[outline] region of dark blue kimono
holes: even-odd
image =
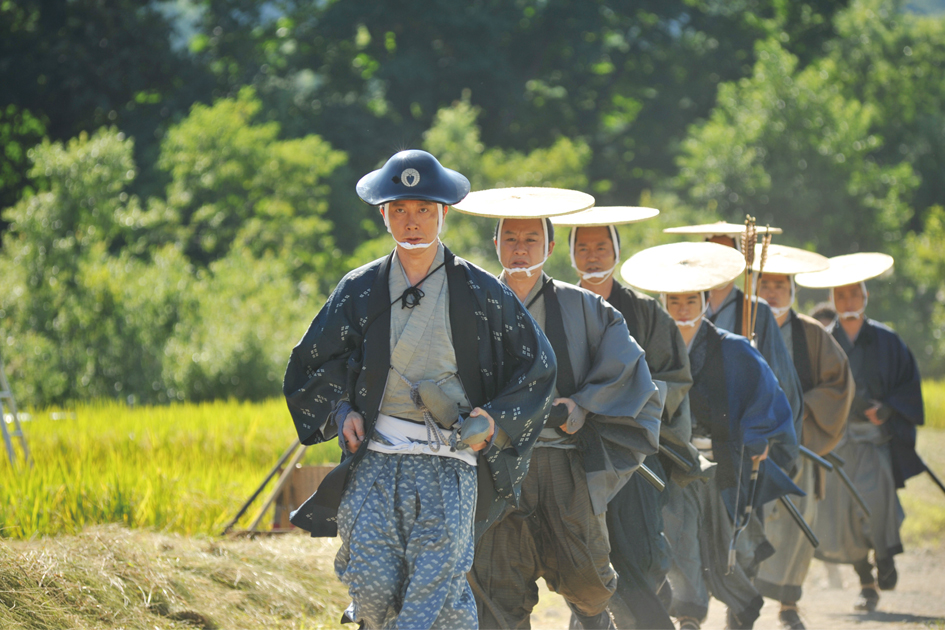
[[[888,418],[882,427],[889,437],[896,488],[903,488],[906,480],[925,471],[925,465],[915,450],[917,432],[916,427],[924,424],[924,409],[921,388],[921,379],[914,356],[899,336],[884,324],[866,318],[856,339],[852,345],[841,325],[834,323],[830,331],[849,357],[856,382],[857,396],[850,414],[860,414],[872,399],[883,404],[879,416]]]
[[[449,294],[449,315],[459,377],[472,407],[481,406],[510,437],[511,447],[502,450],[494,448],[478,459],[479,493],[476,521],[494,521],[509,504],[517,504],[521,484],[527,472],[531,450],[550,410],[556,375],[555,357],[549,342],[515,295],[492,275],[445,250],[445,265]],[[314,444],[336,437],[338,430],[331,416],[341,401],[346,401],[365,418],[364,444],[371,440],[390,367],[390,308],[401,308],[400,295],[392,307],[388,279],[393,253],[349,273],[340,282],[291,355],[285,376],[284,393],[302,444]],[[336,536],[335,515],[349,477],[368,450],[366,446],[352,455],[344,454],[341,463],[327,476],[313,496],[292,516],[293,523],[317,536]]]
[[[793,412],[774,374],[758,350],[752,347],[745,338],[717,328],[705,320],[694,342],[690,357],[694,382],[690,397],[695,434],[707,435],[712,438],[714,458],[717,463],[716,477],[727,509],[734,520],[736,505],[735,491],[739,487],[738,512],[745,508],[750,476],[750,456],[762,453],[770,445],[769,457],[761,465],[753,506],[758,507],[785,494],[804,494],[781,468],[791,468],[798,453],[798,440],[794,429]],[[739,471],[743,480],[738,483]]]

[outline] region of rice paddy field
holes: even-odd
[[[33,468],[12,468],[5,452],[0,453],[0,537],[15,539],[77,533],[88,525],[110,523],[189,535],[219,533],[262,481],[284,451],[297,437],[283,400],[274,400],[259,404],[223,402],[133,408],[115,401],[84,405],[67,410],[29,411],[29,420],[22,423],[34,461]],[[335,442],[308,448],[302,464],[337,462],[340,454]],[[255,511],[255,504],[236,526],[245,528]]]
[[[30,420],[23,423],[35,466],[12,468],[4,452],[0,458],[0,538],[23,539],[60,534],[76,534],[89,525],[116,523],[131,527],[187,535],[220,533],[296,436],[291,419],[281,398],[261,403],[220,402],[133,408],[118,402],[81,405],[71,409],[29,411]],[[930,488],[927,499],[903,498],[912,514],[932,513],[912,520],[916,536],[928,530],[926,520],[945,523],[945,511],[936,489]],[[927,381],[924,386],[928,428],[945,430],[945,381]],[[919,441],[919,452],[944,475],[938,454],[941,432],[922,430]],[[340,456],[335,441],[308,449],[302,464],[334,463]],[[235,527],[246,527],[255,512],[255,504]]]

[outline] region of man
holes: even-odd
[[[729,282],[744,270],[744,260],[735,250],[709,243],[678,243],[646,249],[625,262],[621,275],[630,286],[663,294],[668,314],[675,320],[689,352],[693,381],[689,394],[692,417],[692,442],[706,458],[716,462],[712,479],[708,483],[694,482],[685,487],[670,486],[669,503],[664,511],[666,533],[673,550],[673,564],[669,576],[673,591],[672,614],[677,617],[681,628],[699,628],[707,613],[709,592],[728,606],[727,624],[731,628],[751,628],[764,602],[749,578],[769,545],[765,540],[762,527],[753,509],[788,492],[800,492],[779,467],[791,463],[797,448],[790,407],[770,368],[746,339],[720,330],[703,317],[707,306],[704,292]]]
[[[828,454],[841,439],[855,391],[854,382],[847,357],[837,342],[817,321],[792,309],[796,292],[794,278],[795,274],[822,270],[830,264],[826,258],[817,254],[790,247],[769,245],[765,267],[759,282],[759,294],[770,306],[792,359],[804,392],[804,421],[801,443],[820,456]],[[761,565],[755,584],[761,595],[780,601],[779,620],[788,630],[803,630],[804,626],[796,606],[815,550],[781,505],[774,503],[766,507],[765,534],[775,549],[775,554]],[[797,500],[797,508],[808,523],[815,522],[818,501],[823,499],[825,472],[810,460],[802,457],[793,480],[808,495]],[[753,270],[759,272],[761,258],[759,245]]]
[[[753,309],[757,309],[756,325],[753,331],[755,337],[751,341],[760,352],[774,373],[791,406],[796,434],[801,433],[803,414],[803,394],[788,352],[779,333],[778,326],[767,304],[751,295]],[[743,310],[744,292],[736,286],[734,280],[710,291],[707,317],[716,327],[739,335],[743,334]],[[720,222],[716,223],[664,229],[664,233],[699,235],[707,241],[724,245],[742,252],[743,225]],[[758,227],[758,234],[779,234],[783,232],[780,228]]]
[[[677,326],[656,300],[615,282],[614,273],[619,262],[620,241],[616,226],[640,221],[656,215],[659,211],[648,208],[599,206],[583,212],[555,217],[551,221],[557,226],[572,227],[569,239],[571,261],[580,278],[579,286],[599,295],[623,315],[630,334],[644,350],[647,365],[655,382],[666,390],[659,439],[696,465],[699,456],[690,444],[691,426],[687,393],[692,384],[688,355]],[[658,491],[639,475],[634,475],[609,503],[607,511],[607,525],[611,548],[610,559],[620,578],[610,608],[618,627],[675,628],[657,594],[669,568],[669,552],[663,532],[662,510],[668,493]],[[669,483],[688,483],[690,471],[664,463],[660,455],[649,455],[643,463]]]
[[[504,269],[500,279],[512,289],[547,334],[557,356],[556,408],[540,434],[523,487],[521,503],[484,533],[477,546],[472,575],[484,628],[526,628],[538,598],[537,579],[543,576],[550,589],[563,596],[586,629],[614,627],[606,608],[618,580],[610,562],[605,517],[606,505],[644,458],[657,450],[662,401],[645,362],[643,351],[629,336],[622,315],[592,293],[551,279],[541,269],[554,247],[553,225],[545,218],[500,218],[495,233],[497,254]],[[523,203],[522,213],[506,206],[503,217],[525,216],[531,204]],[[459,209],[472,210],[468,199]]]
[[[291,520],[318,536],[339,533],[343,541],[335,561],[336,574],[348,587],[353,602],[346,612],[346,619],[370,628],[473,628],[478,625],[475,604],[466,576],[474,555],[473,523],[495,516],[516,503],[532,446],[551,405],[556,363],[551,346],[514,295],[488,273],[455,256],[438,241],[448,207],[468,194],[467,178],[442,166],[427,152],[413,150],[397,153],[382,168],[363,177],[356,189],[363,201],[378,206],[397,246],[391,254],[349,273],[336,288],[290,357],[283,389],[301,441],[309,445],[339,436],[344,458]]]
[[[811,288],[828,288],[839,320],[829,330],[849,358],[856,390],[845,433],[835,452],[847,462],[846,470],[872,512],[869,518],[858,508],[832,474],[827,480],[825,505],[821,509],[814,528],[822,544],[815,553],[818,558],[830,562],[853,564],[860,580],[861,591],[855,603],[855,610],[874,611],[879,599],[878,589],[893,590],[898,579],[893,557],[903,550],[899,531],[904,515],[895,490],[902,487],[907,479],[924,471],[925,465],[915,452],[916,427],[924,423],[920,375],[913,355],[898,335],[886,326],[865,317],[868,296],[865,281],[883,274],[893,266],[893,258],[877,253],[860,253],[831,258],[828,270],[796,276],[797,284]],[[872,548],[878,573],[875,578],[869,556]]]

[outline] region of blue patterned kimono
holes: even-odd
[[[508,505],[516,505],[521,484],[527,472],[529,455],[550,410],[556,375],[554,355],[548,340],[514,294],[492,275],[446,250],[445,263],[450,299],[449,312],[459,376],[470,403],[486,410],[510,437],[512,448],[492,450],[478,461],[479,491],[476,520],[488,522],[497,518]],[[393,253],[351,272],[340,282],[291,355],[285,376],[284,393],[302,444],[315,444],[337,436],[337,427],[330,417],[340,401],[347,401],[365,417],[365,444],[371,439],[390,366],[390,293],[387,281]],[[360,449],[353,455],[344,455],[341,463],[326,477],[315,494],[294,514],[292,522],[318,536],[336,536],[335,516],[348,479],[368,449]]]

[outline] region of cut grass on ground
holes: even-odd
[[[332,563],[337,546],[336,539],[315,539],[295,534],[254,540],[193,537],[131,530],[117,526],[96,526],[80,534],[26,542],[0,542],[0,628],[7,630],[35,629],[170,628],[240,629],[273,628],[307,629],[336,627],[348,600],[345,587],[334,577]]]

